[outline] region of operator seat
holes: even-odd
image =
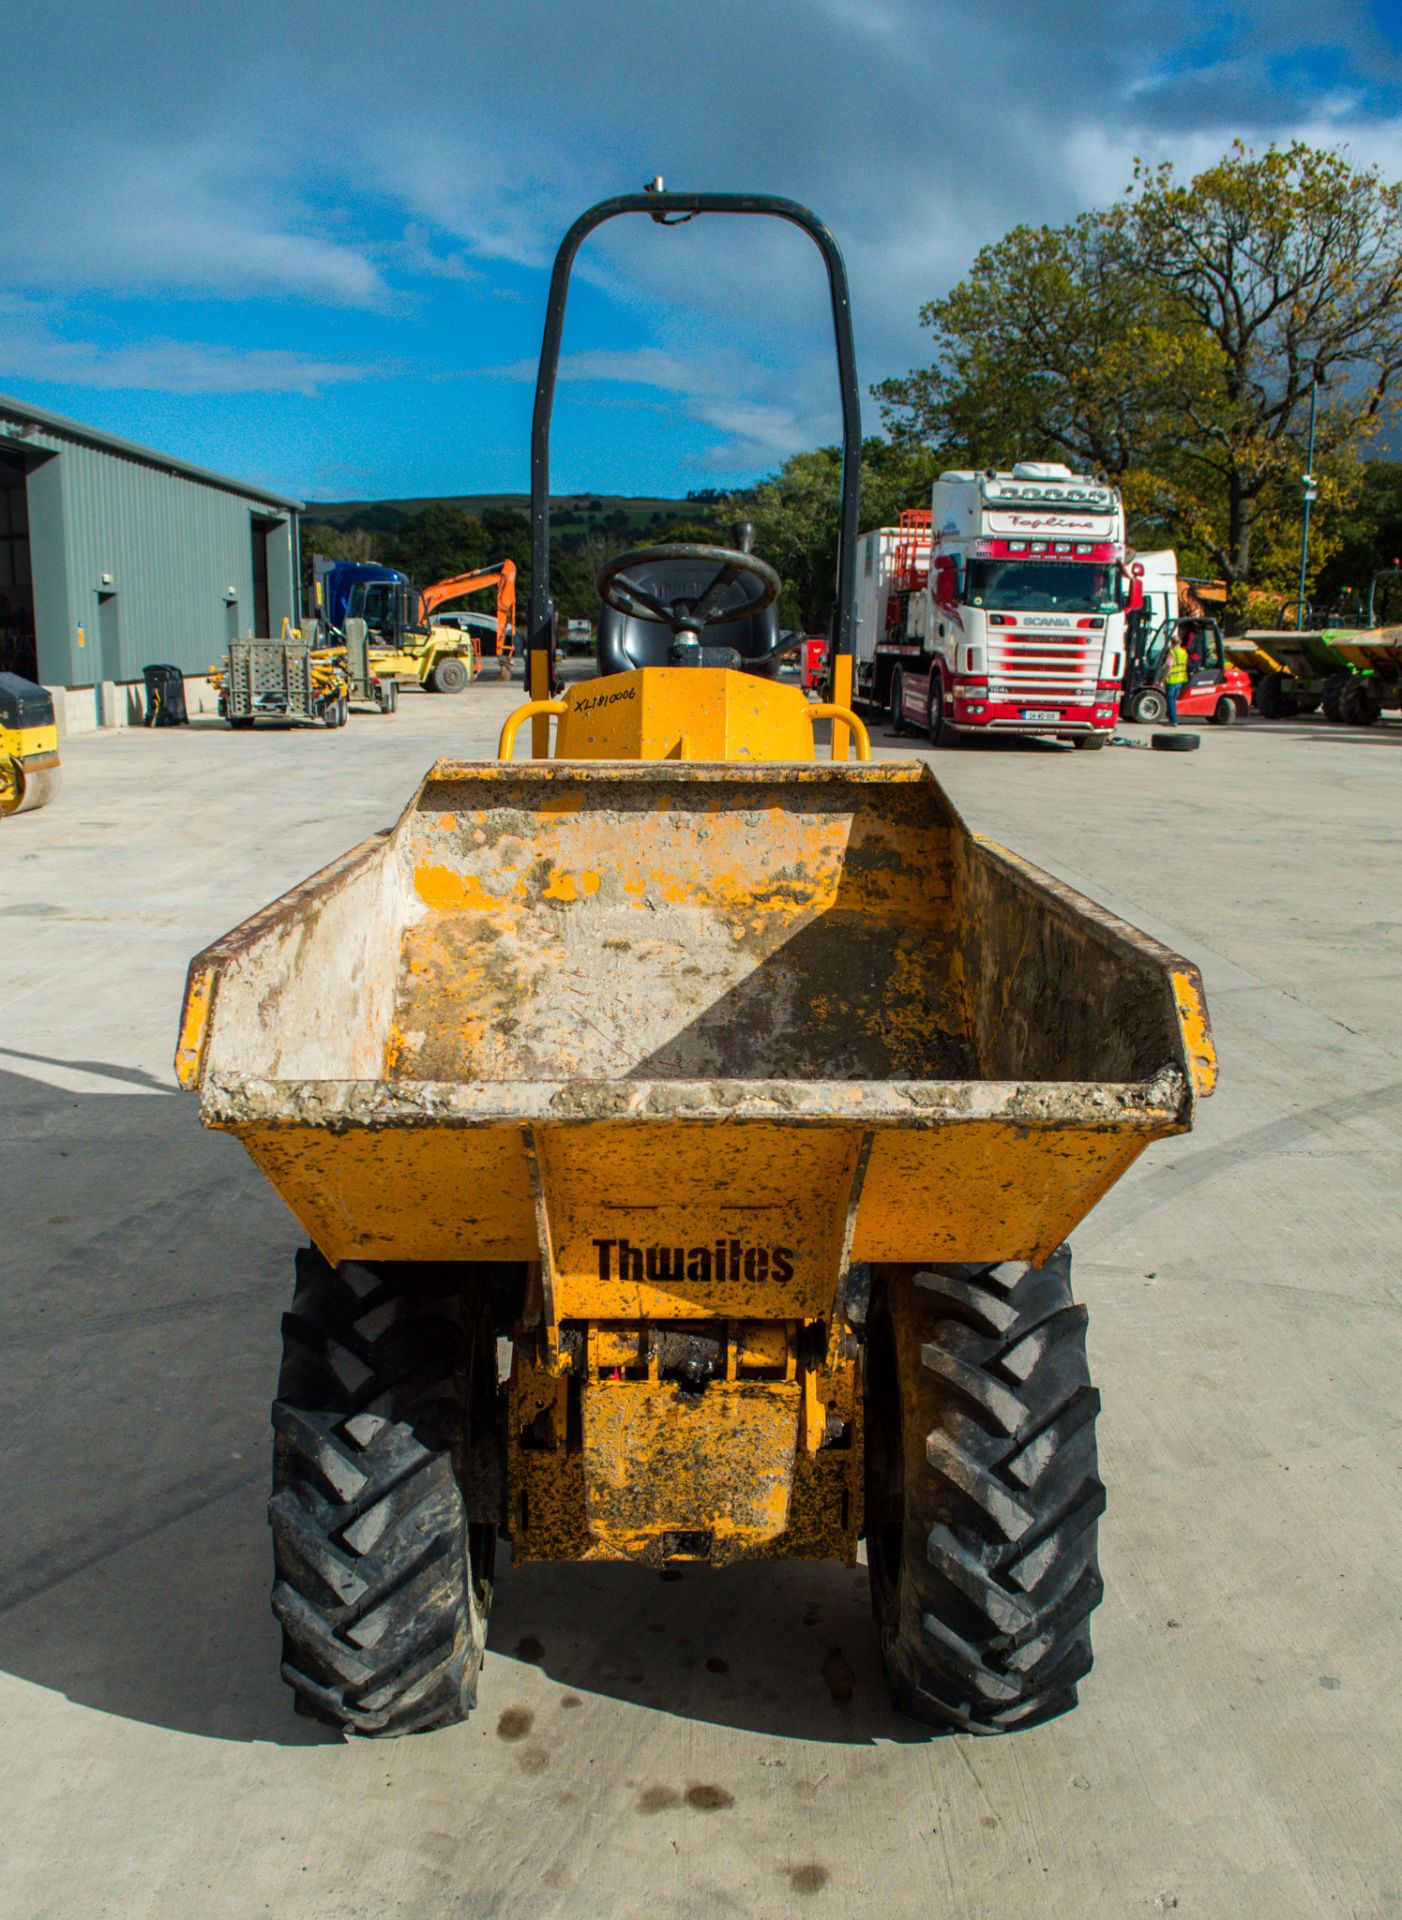
[[[699,646],[680,646],[670,628],[617,610],[602,602],[600,608],[597,645],[597,669],[600,676],[628,672],[639,668],[686,664],[730,668],[773,679],[780,668],[778,609],[774,604],[751,616],[738,619],[713,618],[705,629]],[[631,569],[630,576],[662,603],[697,602],[717,573],[713,563],[671,560]],[[762,585],[753,574],[741,573],[723,596],[720,606],[744,604]]]

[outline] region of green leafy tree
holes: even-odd
[[[387,543],[382,535],[363,528],[343,529],[328,523],[305,519],[300,526],[300,539],[304,595],[309,601],[312,589],[314,556],[319,556],[336,561],[378,562]]]
[[[786,583],[779,610],[782,625],[807,632],[829,631],[835,597],[841,469],[841,449],[829,447],[792,456],[778,473],[726,502],[725,522],[748,518],[756,527],[755,552],[776,567]],[[905,439],[896,443],[872,436],[863,444],[861,525],[863,529],[896,523],[901,510],[928,504],[932,481],[941,463],[930,449]]]
[[[1134,183],[1121,203],[1059,229],[1018,229],[978,255],[970,277],[920,315],[935,341],[934,364],[876,389],[896,439],[938,447],[973,464],[1052,456],[1105,472],[1124,487],[1132,530],[1144,544],[1174,544],[1188,565],[1219,574],[1243,593],[1248,584],[1288,590],[1297,546],[1311,387],[1320,383],[1316,467],[1322,493],[1310,550],[1317,564],[1327,559],[1359,482],[1359,459],[1393,402],[1402,360],[1402,190],[1333,152],[1298,143],[1258,155],[1240,146],[1185,185],[1169,167],[1136,166]]]
[[[1333,521],[1334,554],[1320,570],[1312,594],[1317,609],[1333,607],[1361,619],[1367,610],[1369,588],[1376,572],[1402,567],[1402,464],[1383,460],[1365,462],[1350,500]],[[1402,621],[1402,579],[1379,581],[1373,616],[1390,624]]]
[[[488,564],[490,557],[482,523],[449,504],[435,501],[405,518],[390,556],[390,563],[408,573],[413,580],[423,585]]]

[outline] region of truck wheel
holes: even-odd
[[[496,1420],[495,1342],[487,1312],[461,1294],[461,1276],[443,1268],[352,1263],[333,1268],[311,1248],[298,1252],[295,1299],[283,1322],[283,1362],[272,1415],[275,1439],[273,1494],[269,1509],[276,1565],[271,1607],[283,1628],[283,1672],[301,1710],[351,1733],[392,1736],[461,1721],[474,1705],[490,1604],[495,1525],[470,1523],[462,1488],[467,1461]]]
[[[255,723],[254,716],[250,715],[229,716],[228,721],[229,727],[234,730],[244,730],[251,729]]]
[[[948,722],[945,716],[945,704],[942,682],[937,671],[932,669],[927,724],[927,731],[930,744],[936,748],[954,748],[962,744],[962,737]]]
[[[1139,690],[1130,696],[1125,706],[1125,717],[1132,723],[1153,725],[1162,723],[1167,717],[1167,702],[1162,690],[1156,687],[1148,687]]]
[[[1108,737],[1105,733],[1094,733],[1074,736],[1074,746],[1079,750],[1097,750],[1102,749],[1107,745]]]
[[[1352,675],[1347,673],[1334,673],[1325,680],[1322,693],[1321,704],[1325,717],[1332,722],[1340,721],[1340,704],[1342,695],[1352,679]]]
[[[1212,719],[1213,723],[1219,726],[1228,726],[1234,724],[1238,716],[1235,703],[1230,697],[1224,696],[1218,700],[1213,710]]]
[[[873,1605],[895,1705],[930,1723],[980,1733],[1001,1733],[1038,1724],[1071,1708],[1092,1661],[1088,1618],[1103,1594],[1097,1559],[1097,1524],[1106,1500],[1098,1475],[1094,1425],[1101,1401],[1089,1379],[1085,1347],[1086,1310],[1071,1301],[1069,1248],[1062,1246],[1040,1269],[1018,1261],[985,1267],[889,1268],[875,1277],[867,1329],[866,1410],[866,1539]]]
[[[905,730],[903,711],[903,675],[898,668],[892,675],[889,700],[888,721],[890,731],[899,737]]]
[[[469,683],[469,671],[460,657],[448,655],[437,661],[429,677],[429,683],[435,692],[450,694],[461,692]]]
[[[397,710],[398,698],[398,683],[392,679],[380,682],[379,697],[380,712],[384,715],[391,715]]]

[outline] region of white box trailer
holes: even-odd
[[[856,617],[854,632],[854,663],[868,663],[873,659],[877,646],[885,643],[892,637],[888,631],[888,612],[896,591],[897,557],[905,537],[903,529],[886,527],[870,531],[861,538],[858,551]],[[926,530],[923,565],[928,566],[928,534]]]

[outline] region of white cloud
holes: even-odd
[[[1060,222],[1123,191],[1134,155],[1171,158],[1188,172],[1218,157],[1237,132],[1258,145],[1299,132],[1402,174],[1402,121],[1388,114],[1402,66],[1365,11],[1309,0],[1255,0],[1189,17],[1173,0],[1005,0],[979,11],[972,38],[967,0],[678,0],[663,19],[652,0],[574,8],[549,0],[401,0],[399,7],[344,10],[338,0],[249,0],[214,10],[151,0],[139,19],[100,0],[66,0],[63,8],[15,9],[0,27],[0,61],[26,78],[0,125],[0,254],[10,283],[41,291],[158,292],[385,310],[408,280],[456,282],[540,307],[554,246],[583,205],[663,172],[672,185],[772,190],[812,205],[833,227],[848,259],[863,384],[924,359],[917,309],[965,273],[977,248],[1019,222]],[[618,339],[567,359],[563,380],[662,393],[714,438],[709,458],[765,463],[835,431],[829,314],[820,261],[804,237],[744,220],[700,220],[667,235],[636,218],[604,228],[581,252],[566,341]],[[185,371],[168,341],[121,348],[76,347],[96,376],[268,382],[294,392],[357,376],[320,351],[234,357],[194,345]],[[525,352],[537,336],[534,313],[506,346],[508,307],[482,326],[483,351],[466,328],[444,348],[448,363]],[[97,103],[67,138],[75,99]]]
[[[251,127],[246,135],[140,143],[104,133],[64,142],[46,141],[44,168],[18,183],[12,173],[0,202],[0,251],[11,283],[47,290],[93,288],[115,291],[213,292],[228,299],[275,295],[338,305],[377,305],[388,297],[383,277],[366,250],[321,229],[298,200],[290,182],[253,151],[259,137]]]
[[[17,309],[18,302],[0,308],[0,368],[6,384],[28,381],[59,383],[98,389],[155,391],[184,394],[291,393],[315,398],[326,386],[367,378],[373,369],[278,349],[239,350],[219,345],[162,338],[112,347],[61,337],[48,321]]]

